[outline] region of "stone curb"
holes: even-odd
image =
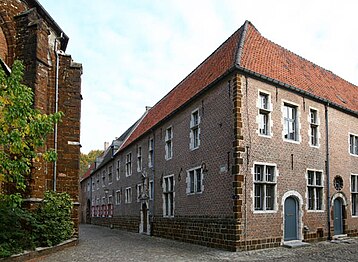
[[[37,248],[33,251],[25,251],[22,253],[10,256],[11,257],[0,259],[1,262],[16,261],[21,261],[36,262],[38,258],[60,251],[69,247],[76,246],[79,242],[78,238],[72,238],[70,239],[65,241],[55,246],[49,247],[39,247]]]

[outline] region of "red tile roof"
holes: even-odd
[[[326,99],[347,109],[358,112],[358,87],[350,83],[334,74],[291,52],[263,37],[249,21],[245,38],[240,62],[240,66],[247,69],[260,74],[282,82],[322,98]]]
[[[92,163],[86,172],[82,177],[80,180],[81,182],[90,176],[93,169],[94,171],[95,167],[95,163]]]
[[[247,21],[203,62],[173,89],[154,106],[150,110],[120,149],[121,150],[144,134],[175,111],[208,86],[227,72],[235,67],[242,69],[276,80],[330,101],[344,108],[357,112],[358,108],[358,87],[333,74],[333,73],[320,67],[297,55],[274,43],[263,37],[255,27],[248,21]]]

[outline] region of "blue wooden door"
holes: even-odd
[[[285,200],[284,211],[285,218],[284,221],[285,225],[284,226],[284,239],[285,241],[294,240],[298,239],[298,211],[297,202],[293,197],[289,197]]]
[[[343,217],[342,210],[343,204],[342,206],[342,201],[340,198],[336,198],[334,201],[334,234],[336,235],[343,234]]]

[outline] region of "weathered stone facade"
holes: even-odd
[[[26,196],[30,206],[42,199],[45,191],[54,189],[54,178],[57,179],[56,191],[61,192],[68,192],[76,204],[73,215],[77,229],[78,221],[78,210],[79,192],[78,188],[80,145],[81,88],[82,65],[73,62],[70,55],[65,54],[68,38],[56,23],[36,0],[0,0],[0,52],[1,58],[10,68],[15,60],[21,60],[25,66],[24,83],[34,90],[34,106],[44,113],[50,114],[56,111],[56,55],[58,58],[59,70],[58,81],[58,110],[64,113],[62,120],[58,125],[57,134],[57,145],[58,159],[56,165],[56,175],[53,164],[42,162],[36,164],[31,176]],[[55,136],[49,135],[45,148],[55,148]]]

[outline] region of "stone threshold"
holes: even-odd
[[[283,247],[292,248],[298,248],[308,246],[311,244],[302,241],[300,240],[293,240],[291,241],[287,241],[283,242]]]
[[[33,251],[25,251],[22,253],[13,255],[9,257],[0,259],[1,262],[16,261],[24,261],[33,262],[37,261],[37,258],[51,254],[60,251],[69,247],[76,246],[79,242],[78,238],[72,238],[70,239],[65,241],[57,245],[49,247],[39,247],[37,248]]]

